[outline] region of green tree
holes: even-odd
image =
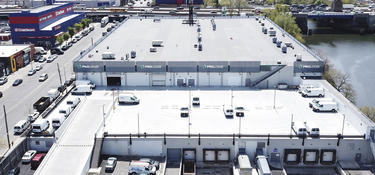
[[[370,119],[374,121],[375,121],[375,107],[363,106],[365,107],[361,107],[360,109],[362,112],[363,113]]]
[[[74,25],[76,32],[79,32],[82,28],[82,24],[78,23],[74,24]]]
[[[69,40],[70,36],[68,33],[64,33],[63,36],[64,41],[65,41]]]
[[[59,44],[63,43],[64,40],[62,36],[60,34],[56,39],[56,40]]]
[[[75,31],[73,27],[68,27],[68,32],[71,38],[72,37],[73,37],[75,33]]]

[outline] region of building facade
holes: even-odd
[[[34,59],[34,55],[35,51],[34,49],[34,45],[1,45],[0,48],[0,77],[6,75],[8,75],[27,65]]]
[[[56,37],[57,37],[67,31],[68,27],[73,27],[75,23],[79,23],[85,16],[85,14],[78,14],[73,12],[73,3],[56,3],[54,4],[45,6],[33,9],[23,11],[20,13],[13,13],[9,15],[9,21],[11,29],[12,37],[13,44],[31,43],[37,46],[41,46],[49,48],[54,46],[56,41]]]

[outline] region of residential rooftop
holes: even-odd
[[[245,18],[213,18],[216,25],[216,30],[213,30],[211,22],[212,18],[195,18],[200,25],[202,40],[202,51],[198,51],[198,48],[194,46],[198,44],[198,24],[193,25],[183,24],[183,20],[187,18],[130,18],[122,24],[98,45],[81,59],[81,61],[101,61],[103,53],[110,52],[115,54],[115,60],[122,60],[126,61],[126,54],[129,54],[128,60],[131,61],[260,61],[264,64],[274,64],[278,61],[289,64],[293,64],[296,59],[295,54],[301,54],[304,61],[320,61],[315,57],[305,47],[298,44],[294,38],[290,37],[269,21],[261,19],[257,20],[255,17]],[[272,27],[276,32],[276,37],[284,43],[287,42],[291,43],[294,48],[288,47],[287,53],[283,53],[272,41],[272,37],[262,32],[262,28],[260,20],[268,30]],[[157,52],[150,52],[150,48],[153,40],[163,40],[163,47],[156,47]],[[130,58],[130,51],[136,51],[136,59]],[[160,19],[160,21],[154,21],[154,19]]]

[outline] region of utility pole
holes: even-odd
[[[233,109],[233,100],[234,96],[233,95],[233,90],[231,86],[231,106]]]
[[[140,129],[139,116],[139,112],[137,115],[137,119],[138,133],[138,138],[140,134]]]
[[[275,105],[276,93],[276,87],[274,90],[274,99],[273,103],[274,101],[273,105],[273,109],[275,109]]]
[[[105,108],[104,110],[105,105],[104,103],[102,107],[103,115],[103,126],[105,129],[105,110],[104,112]]]
[[[62,80],[60,71],[59,64],[57,62],[58,73],[59,75],[60,85],[62,85]]]
[[[64,74],[64,81],[66,81],[66,74],[65,67],[63,68]]]
[[[91,36],[91,42],[93,47],[93,38]]]
[[[5,122],[6,128],[7,137],[8,145],[9,150],[11,146],[10,143],[9,135],[8,126],[7,117],[6,112],[5,105],[3,105],[4,115]]]
[[[239,137],[241,134],[241,123],[242,117],[239,117]]]

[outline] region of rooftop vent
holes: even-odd
[[[157,52],[157,48],[155,47],[150,47],[150,52]]]
[[[155,22],[160,22],[162,20],[160,18],[156,18],[152,21]]]
[[[297,54],[295,55],[296,57],[296,61],[302,61],[302,54]]]
[[[284,46],[282,46],[282,51],[283,53],[287,53],[287,48],[284,44]]]
[[[200,42],[198,46],[198,51],[202,51],[202,44]]]
[[[107,49],[109,49],[109,46],[107,46]]]
[[[153,40],[152,42],[152,46],[155,47],[162,47],[163,45],[163,40]]]
[[[131,51],[131,58],[134,58],[132,59],[136,58],[136,51]]]
[[[281,64],[281,60],[277,60],[277,64]]]
[[[280,48],[282,43],[282,41],[277,41],[276,44],[277,47]]]
[[[102,55],[102,59],[115,59],[115,54],[111,52],[104,52]]]
[[[276,43],[277,41],[277,37],[273,37],[272,40],[273,43]]]

